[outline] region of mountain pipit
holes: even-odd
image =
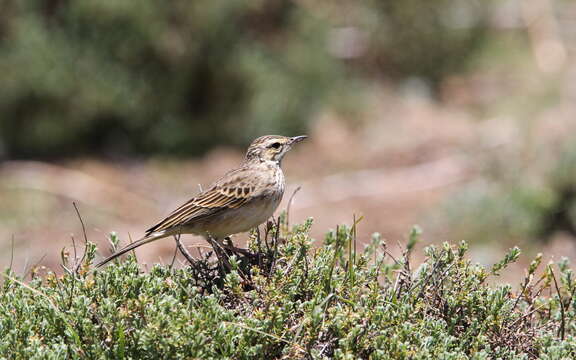
[[[285,184],[284,176],[280,166],[284,156],[294,144],[304,140],[306,136],[289,137],[270,135],[257,138],[248,148],[243,164],[238,168],[230,171],[204,191],[175,210],[167,217],[146,231],[146,236],[122,249],[98,263],[97,267],[101,266],[113,259],[140,246],[162,238],[184,234],[195,234],[205,236],[209,242],[222,240],[230,235],[250,230],[266,221],[274,212],[278,206],[283,196]]]

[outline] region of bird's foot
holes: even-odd
[[[230,236],[226,236],[222,242],[224,246],[228,247],[232,247],[234,246]]]

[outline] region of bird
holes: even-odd
[[[171,212],[168,216],[147,230],[142,238],[128,245],[97,263],[95,267],[100,267],[112,260],[140,246],[163,238],[185,234],[203,235],[211,244],[213,240],[219,243],[230,235],[247,231],[256,227],[268,220],[281,202],[285,187],[285,180],[281,165],[283,158],[293,145],[307,138],[305,135],[292,137],[276,135],[267,135],[256,138],[248,148],[243,163],[237,168],[230,171],[203,191]]]

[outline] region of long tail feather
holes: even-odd
[[[159,239],[169,236],[171,234],[165,234],[155,235],[151,234],[130,244],[96,264],[96,267],[100,267],[104,265],[114,259],[138,247]]]

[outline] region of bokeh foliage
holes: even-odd
[[[119,2],[102,0],[91,2],[13,2],[4,21],[1,59],[5,74],[2,101],[2,132],[8,153],[25,156],[40,154],[69,155],[68,151],[106,150],[188,152],[194,153],[215,142],[232,139],[242,142],[254,134],[254,128],[290,133],[301,129],[307,115],[326,89],[332,63],[323,51],[308,51],[312,47],[318,47],[318,24],[291,3],[276,2],[255,6],[233,1],[198,2],[178,1],[167,3],[156,1],[135,1]],[[238,133],[239,128],[247,128],[249,133]]]
[[[443,214],[453,236],[466,239],[473,242],[484,243],[529,244],[534,240],[548,241],[557,237],[576,237],[576,147],[572,142],[548,145],[545,149],[537,148],[538,154],[528,157],[524,161],[503,156],[499,158],[492,157],[487,165],[491,170],[483,169],[486,176],[465,186],[446,201]]]
[[[151,153],[196,154],[217,143],[244,144],[255,136],[265,133],[295,134],[303,131],[316,110],[339,96],[350,96],[354,84],[385,78],[399,81],[416,76],[436,86],[446,74],[462,70],[476,49],[486,40],[487,26],[485,21],[491,2],[473,2],[468,5],[456,0],[412,1],[309,2],[269,1],[135,1],[4,0],[0,5],[0,158],[68,157],[80,154],[142,154]]]

